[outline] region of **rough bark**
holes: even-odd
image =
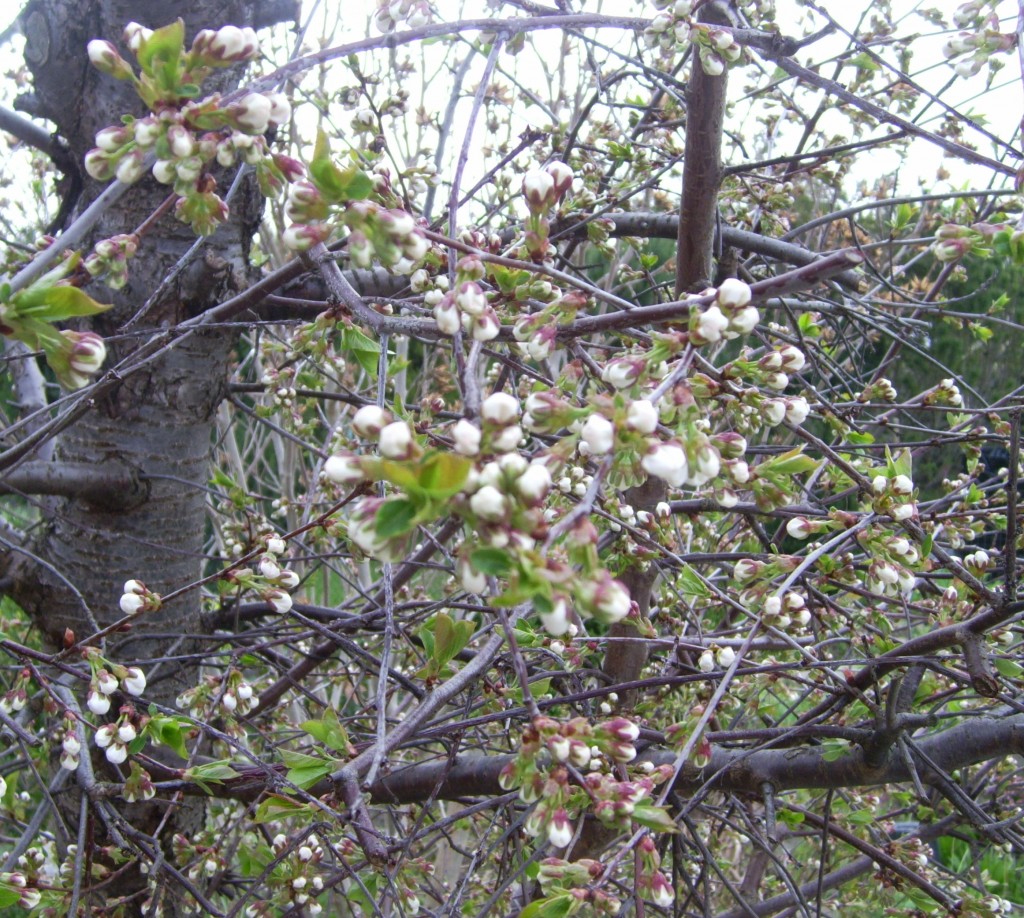
[[[123,581],[136,577],[161,594],[194,581],[200,575],[212,416],[226,389],[226,373],[235,340],[229,331],[208,331],[188,337],[161,359],[134,376],[62,435],[55,451],[59,462],[128,468],[143,486],[131,507],[103,506],[80,495],[59,501],[47,531],[33,550],[62,575],[23,562],[15,597],[54,642],[61,642],[68,628],[80,639],[121,616],[117,604]],[[127,113],[140,114],[140,103],[130,87],[90,68],[84,48],[91,38],[104,37],[121,47],[121,32],[130,20],[155,28],[181,17],[187,26],[186,43],[201,26],[267,24],[291,6],[247,0],[214,5],[198,0],[141,3],[130,0],[34,0],[25,8],[26,58],[34,74],[35,94],[21,106],[54,122],[77,163],[94,144],[95,133]],[[141,329],[172,324],[202,311],[247,284],[247,254],[259,210],[252,194],[235,203],[232,220],[210,239],[196,263],[140,323]],[[114,308],[90,324],[107,338],[113,361],[129,354],[139,339],[131,335],[117,337],[118,329],[136,313],[195,239],[188,227],[166,214],[142,241],[126,288],[115,292],[93,284],[89,293]],[[166,650],[159,640],[139,640],[147,632],[194,634],[199,628],[199,596],[190,592],[140,620],[124,653],[138,659],[159,658]],[[167,196],[167,188],[146,177],[104,216],[89,242],[135,230]],[[172,667],[157,675],[153,693],[162,699],[172,698],[189,678],[186,668]],[[103,188],[86,177],[72,220]],[[237,69],[219,74],[220,86],[206,85],[203,90],[229,90],[242,76]],[[231,176],[219,176],[222,196]]]

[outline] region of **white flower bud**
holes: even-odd
[[[751,300],[751,291],[749,286],[741,280],[734,278],[727,278],[719,287],[716,294],[716,299],[719,304],[731,309],[738,309],[747,305]]]
[[[502,392],[498,392],[486,397],[481,407],[481,415],[485,421],[499,425],[507,424],[519,418],[520,408],[518,401],[511,395]]]
[[[479,452],[481,440],[481,431],[477,426],[465,419],[460,419],[452,429],[455,452],[465,456],[476,456]]]
[[[470,500],[470,507],[476,515],[487,521],[498,521],[505,516],[507,502],[505,496],[493,486],[487,485],[475,493]]]
[[[654,405],[647,399],[633,401],[630,405],[627,415],[627,426],[631,429],[643,434],[651,434],[656,430],[658,422],[658,412]]]
[[[403,421],[396,421],[387,425],[380,431],[379,442],[379,447],[382,457],[396,459],[408,458],[413,444],[412,433],[408,425]]]
[[[680,446],[670,443],[659,443],[644,455],[641,461],[642,468],[649,474],[666,481],[669,485],[677,487],[681,485],[686,481],[688,474],[688,465],[685,452]]]
[[[588,417],[581,430],[582,441],[587,444],[591,455],[604,455],[611,451],[614,445],[614,425],[600,414],[594,413]]]

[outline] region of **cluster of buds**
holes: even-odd
[[[13,686],[0,697],[0,711],[8,715],[22,710],[28,702],[28,690],[31,685],[31,671],[26,668],[21,670],[16,678]],[[0,799],[4,795],[0,793]]]
[[[281,561],[287,547],[283,539],[269,538],[266,544],[266,551],[257,561],[257,573],[262,582],[259,588],[261,597],[273,607],[276,612],[283,614],[290,611],[293,603],[290,591],[299,586],[300,576],[294,571],[282,566]]]
[[[657,784],[662,783],[670,772],[663,766],[649,776],[644,776],[628,780],[621,780],[608,773],[590,773],[584,778],[588,793],[595,801],[593,813],[604,825],[622,831],[628,831],[634,818],[640,817],[646,819],[660,809],[647,802]],[[670,817],[663,817],[670,825]]]
[[[643,40],[647,47],[659,49],[663,54],[669,54],[685,46],[691,39],[692,28],[690,18],[693,11],[693,0],[655,0],[655,5],[660,11],[643,31]]]
[[[639,866],[637,880],[637,889],[640,894],[660,908],[667,909],[671,907],[675,899],[673,887],[661,869],[661,858],[654,840],[649,834],[642,837],[637,846],[637,853],[639,857]]]
[[[914,484],[907,474],[897,474],[891,477],[879,474],[872,477],[871,488],[875,510],[880,513],[887,514],[896,521],[902,521],[914,518],[917,514],[916,504],[912,499]]]
[[[749,285],[735,278],[727,278],[718,288],[714,289],[715,303],[728,321],[728,325],[721,333],[723,338],[731,339],[751,333],[761,319],[758,310],[751,305],[752,293]]]
[[[129,185],[143,177],[150,157],[155,158],[151,173],[160,183],[172,186],[179,198],[176,215],[203,236],[211,233],[227,218],[227,206],[214,191],[216,184],[207,171],[213,161],[226,168],[239,159],[254,167],[262,192],[268,196],[305,172],[299,163],[291,158],[271,153],[262,135],[273,125],[286,123],[291,118],[291,106],[284,94],[251,92],[227,104],[217,94],[196,101],[193,89],[213,70],[254,58],[259,52],[254,30],[232,26],[198,32],[188,53],[183,48],[184,29],[181,20],[155,32],[130,22],[123,39],[139,60],[141,72],[138,77],[109,41],[93,40],[88,47],[91,62],[99,69],[115,78],[130,81],[153,115],[102,129],[96,136],[96,147],[85,155],[85,169],[97,181],[119,180]],[[116,253],[100,254],[96,267],[105,268],[118,280]]]
[[[374,17],[374,25],[380,32],[385,34],[394,31],[401,23],[410,29],[416,29],[428,24],[431,20],[431,12],[429,4],[423,0],[378,0],[378,7]]]
[[[70,714],[66,714],[63,721],[63,734],[60,759],[60,766],[69,771],[75,771],[79,766],[82,747],[81,737],[76,720]]]
[[[187,710],[193,719],[207,719],[214,714],[214,709],[219,708],[218,714],[243,715],[254,709],[258,703],[253,686],[247,681],[239,670],[231,668],[225,676],[209,676],[196,686],[181,693],[176,700],[176,705],[183,710]]]
[[[943,48],[943,55],[951,64],[958,75],[964,78],[973,76],[980,72],[993,55],[1011,52],[1016,45],[1016,37],[1014,33],[1000,33],[998,16],[994,12],[983,21],[977,21],[973,24],[978,31],[963,31],[947,40]]]
[[[542,459],[531,462],[517,452],[509,452],[483,465],[478,473],[471,475],[459,504],[460,509],[472,519],[483,542],[496,548],[532,549],[537,538],[543,537],[547,530],[541,506],[553,486],[550,470]]]
[[[996,234],[1008,230],[1005,225],[978,223],[968,226],[947,222],[936,231],[932,251],[936,259],[944,263],[952,263],[960,260],[966,256],[972,254],[985,256],[991,254],[990,245]]]
[[[109,762],[116,765],[125,762],[129,753],[129,746],[139,737],[139,719],[133,706],[125,705],[120,710],[118,720],[101,726],[96,732],[94,740],[96,745],[104,750],[104,754]]]
[[[981,549],[975,551],[964,556],[962,560],[965,568],[972,573],[976,575],[982,574],[988,570],[993,566],[993,560],[987,552]]]
[[[810,407],[806,399],[800,395],[792,397],[777,397],[760,399],[760,410],[757,416],[766,427],[774,427],[786,422],[795,426],[802,424],[809,414]]]
[[[698,53],[702,68],[707,75],[714,77],[722,75],[728,67],[739,62],[742,56],[742,49],[735,39],[731,31],[697,24],[691,29],[690,39]]]
[[[312,898],[323,890],[323,880],[317,870],[326,853],[316,834],[310,834],[296,843],[280,832],[272,840],[274,854],[281,859],[280,867],[275,872],[274,879],[283,888],[285,902],[278,903],[305,910],[312,915],[321,914],[322,906]]]
[[[702,431],[691,429],[684,440],[663,441],[651,436],[646,442],[646,449],[641,458],[641,468],[649,475],[660,479],[673,487],[687,486],[698,488],[715,479],[722,471],[722,457],[719,446]],[[738,436],[728,443],[733,452],[741,446],[745,451],[746,441]],[[739,460],[741,452],[735,455],[734,468]]]
[[[90,685],[87,695],[87,706],[93,714],[104,715],[109,712],[111,705],[111,696],[119,689],[132,696],[140,696],[146,689],[147,681],[143,670],[136,666],[125,667],[119,664],[108,663],[95,648],[88,648],[82,652],[89,664],[91,671]]]
[[[697,667],[700,672],[706,674],[713,672],[716,668],[725,670],[736,660],[736,654],[732,647],[712,644],[699,655],[697,663]]]
[[[141,580],[131,579],[125,582],[119,602],[119,607],[122,613],[127,616],[134,616],[144,613],[158,610],[161,605],[161,598],[159,594],[149,590]]]
[[[934,390],[925,396],[924,403],[929,405],[934,404],[945,404],[955,408],[962,407],[963,403],[962,395],[955,380],[951,378],[943,378],[937,385]]]
[[[29,912],[39,906],[42,897],[39,889],[30,884],[29,878],[22,870],[12,872],[0,872],[0,890],[7,890],[17,895],[17,900],[11,903]]]
[[[799,628],[804,628],[810,621],[811,616],[803,595],[795,591],[782,594],[774,594],[761,598],[761,611],[764,624],[782,631],[788,631],[794,624]],[[758,593],[744,594],[743,599],[745,605],[752,606],[758,602]]]
[[[559,395],[557,391],[547,390],[532,393],[525,399],[522,426],[531,433],[554,433],[570,425],[577,416],[576,409]]]
[[[121,795],[127,803],[134,803],[152,799],[156,792],[150,773],[133,760],[130,764],[130,773],[122,788]]]
[[[139,243],[139,237],[134,234],[120,234],[98,242],[92,253],[84,261],[84,267],[92,277],[102,279],[111,289],[121,289],[127,284],[128,262],[136,253]]]
[[[571,187],[574,177],[572,170],[563,162],[555,161],[540,169],[532,170],[525,175],[522,182],[522,190],[529,212],[526,224],[524,240],[525,256],[537,264],[543,264],[551,255],[549,238],[550,230],[550,214]]]
[[[587,297],[579,291],[572,291],[557,297],[557,291],[548,281],[536,281],[521,292],[516,289],[516,299],[523,299],[528,297],[537,298],[537,294],[555,298],[540,312],[524,317],[517,321],[513,329],[513,336],[520,345],[520,352],[525,356],[537,361],[544,361],[555,351],[559,324],[571,321],[579,310],[586,305]]]
[[[501,324],[480,282],[485,276],[485,266],[476,256],[465,256],[457,264],[454,288],[434,298],[433,315],[439,329],[444,334],[453,336],[464,329],[476,341],[489,341],[499,335]]]

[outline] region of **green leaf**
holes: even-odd
[[[475,630],[473,622],[465,620],[454,621],[447,613],[441,612],[434,617],[434,646],[432,655],[440,665],[446,664],[465,648],[472,636]]]
[[[171,67],[176,69],[183,50],[184,34],[184,21],[179,18],[175,22],[154,31],[145,41],[141,42],[137,53],[137,57],[140,67],[145,73],[155,76],[157,72],[155,67],[160,66],[166,75]],[[165,88],[170,88],[162,81]]]
[[[518,918],[565,918],[574,912],[580,903],[575,897],[569,894],[564,894],[549,898],[537,900],[526,906],[519,914]]]
[[[254,821],[258,824],[277,821],[283,818],[310,813],[309,805],[284,796],[271,794],[258,806]]]
[[[695,596],[705,598],[709,598],[712,594],[710,590],[696,571],[689,566],[684,564],[680,570],[681,592],[687,596]]]
[[[876,817],[875,811],[871,809],[860,809],[850,813],[847,818],[850,822],[856,825],[867,825],[873,823]]]
[[[478,549],[472,552],[469,560],[473,569],[486,575],[503,576],[508,573],[511,567],[511,559],[503,549],[487,547]]]
[[[63,285],[44,287],[33,286],[18,294],[13,299],[12,304],[15,308],[14,316],[37,319],[47,322],[59,322],[69,318],[95,315],[109,310],[112,306],[101,304],[94,300],[79,288]]]
[[[187,759],[189,754],[184,742],[185,733],[191,729],[189,722],[173,717],[158,714],[151,717],[146,727],[146,733],[155,743],[166,745],[182,758]]]
[[[186,770],[186,779],[217,783],[239,777],[239,773],[235,770],[230,761],[225,759],[196,766]]]
[[[993,665],[1000,674],[1006,678],[1011,679],[1018,678],[1024,670],[1021,666],[1009,658],[1001,657],[996,657],[993,661]]]
[[[346,755],[355,755],[355,750],[349,740],[347,732],[338,719],[336,711],[332,708],[327,708],[321,720],[307,720],[301,725],[303,730],[333,751]]]
[[[346,203],[367,198],[373,190],[372,180],[354,164],[343,171],[330,159],[330,152],[326,134],[321,130],[318,135],[310,168],[310,177],[314,184],[329,203]]]
[[[664,807],[641,804],[637,804],[634,810],[633,819],[642,825],[655,831],[670,833],[674,833],[678,831],[676,824]]]
[[[798,447],[761,464],[758,468],[760,474],[768,472],[774,475],[783,475],[790,476],[815,470],[818,466],[818,461],[802,453],[802,447]]]
[[[418,510],[414,502],[405,498],[390,498],[380,506],[375,519],[375,531],[382,538],[389,538],[406,533],[414,527]]]
[[[6,908],[15,905],[20,899],[21,893],[13,888],[5,884],[0,884],[0,908]]]
[[[376,377],[379,366],[380,347],[378,343],[364,334],[359,329],[352,327],[345,327],[342,332],[342,349],[350,351],[358,363],[369,375]]]
[[[304,790],[315,784],[321,779],[332,772],[336,766],[335,762],[318,756],[314,756],[292,751],[281,750],[282,758],[289,769],[286,776],[288,780]]]
[[[473,463],[470,458],[443,451],[435,451],[426,455],[420,462],[418,486],[423,493],[433,498],[445,500],[460,492],[464,486]]]

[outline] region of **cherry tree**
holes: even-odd
[[[1020,389],[1011,361],[1022,320],[1012,293],[1024,250],[1018,222],[1019,140],[969,110],[975,97],[1018,100],[1005,76],[1020,30],[992,0],[898,15],[885,3],[839,12],[819,5],[648,0],[612,13],[597,3],[502,1],[458,13],[417,0],[308,16],[282,0],[176,3],[31,0],[20,16],[25,62],[15,109],[0,109],[9,158],[6,279],[0,291],[5,393],[0,450],[0,730],[0,907],[56,915],[654,915],[897,914],[998,916],[1024,900],[1013,870],[1023,844],[1016,757],[1024,752],[1018,589]],[[39,172],[57,193],[27,202],[21,169]]]

